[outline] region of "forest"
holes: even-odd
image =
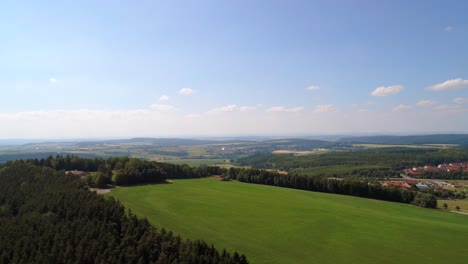
[[[88,184],[99,187],[103,187],[108,184],[121,185],[119,186],[148,183],[162,183],[168,178],[174,179],[193,178],[197,178],[222,174],[224,169],[215,166],[199,167],[191,167],[187,165],[180,165],[150,161],[135,158],[121,157],[113,157],[105,159],[101,158],[85,158],[69,155],[63,156],[50,157],[39,159],[28,159],[23,162],[37,166],[43,166],[58,170],[70,171],[75,170],[89,172],[85,179]],[[6,163],[7,165],[15,162],[10,161]]]
[[[373,149],[358,151],[347,151],[326,153],[319,155],[296,156],[290,155],[265,154],[261,155],[254,155],[247,157],[238,159],[237,163],[241,166],[251,166],[255,168],[270,169],[275,169],[288,171],[293,169],[325,166],[344,165],[351,165],[355,166],[364,165],[378,165],[395,170],[401,170],[408,167],[413,166],[435,165],[452,162],[464,161],[468,160],[468,151],[462,148],[434,149],[406,149],[398,148],[396,149]]]
[[[30,159],[21,162],[37,166],[45,166],[59,171],[80,170],[89,172],[85,179],[85,183],[91,186],[104,187],[108,184],[121,185],[129,185],[149,183],[162,183],[169,179],[199,178],[216,175],[223,175],[226,180],[233,179],[245,182],[313,191],[341,194],[389,201],[414,204],[422,207],[435,208],[437,202],[435,195],[414,190],[402,190],[391,187],[382,187],[378,182],[363,178],[351,177],[345,180],[331,179],[326,177],[291,174],[285,175],[272,171],[252,168],[233,168],[227,169],[214,166],[200,167],[192,167],[185,165],[177,165],[124,157],[118,157],[105,159],[99,158],[90,159],[73,156],[56,156],[55,158],[50,156],[46,159]],[[379,170],[363,171],[355,171],[353,175],[379,175],[383,173]],[[8,162],[7,166],[16,162]]]
[[[241,264],[248,263],[246,257],[235,252],[231,254],[224,250],[220,252],[213,246],[201,241],[190,241],[174,235],[169,231],[151,226],[147,220],[138,218],[130,212],[126,213],[124,207],[117,201],[112,198],[105,198],[89,191],[79,178],[45,166],[37,166],[25,161],[14,161],[0,167],[0,240],[0,263],[162,263],[210,263]]]

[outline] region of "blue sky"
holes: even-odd
[[[468,22],[467,1],[169,1],[22,1],[3,1],[0,11],[0,86],[2,93],[0,100],[0,138],[41,138],[222,135],[281,134],[411,133],[468,132]]]

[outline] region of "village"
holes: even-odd
[[[409,176],[415,177],[419,177],[423,175],[423,172],[460,172],[460,171],[468,173],[468,162],[463,162],[465,163],[457,163],[441,164],[435,167],[434,166],[430,166],[416,167],[405,169],[404,172]]]
[[[465,172],[468,177],[468,162],[460,162],[458,163],[439,164],[438,166],[421,166],[404,169],[401,175],[404,179],[392,179],[389,181],[381,181],[382,186],[386,187],[391,186],[397,187],[403,189],[408,189],[415,188],[419,190],[425,190],[429,189],[440,190],[446,189],[450,190],[464,188],[468,188],[468,182],[463,179],[459,180],[451,180],[445,179],[442,175],[449,173],[462,173],[462,177]],[[427,173],[435,174],[440,173],[441,177],[431,178],[426,178],[423,176]]]

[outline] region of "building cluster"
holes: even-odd
[[[430,186],[424,183],[420,182],[416,180],[405,180],[403,181],[389,181],[381,182],[381,183],[383,187],[387,187],[392,186],[404,189],[409,189],[414,187],[420,190],[424,190],[430,188]]]
[[[458,171],[468,172],[468,162],[463,162],[465,163],[457,163],[441,164],[437,166],[430,166],[416,167],[405,169],[404,171],[408,176],[412,176],[416,177],[421,176],[423,172],[427,171],[428,172],[460,172]]]
[[[465,186],[462,184],[455,183],[451,183],[441,180],[403,180],[399,181],[385,181],[381,182],[382,187],[387,187],[391,186],[403,189],[410,189],[414,187],[415,188],[419,190],[433,189],[440,190],[447,188],[461,188]]]

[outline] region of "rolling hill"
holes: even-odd
[[[135,214],[146,217],[157,227],[164,226],[185,237],[196,239],[204,239],[218,246],[246,254],[251,263],[441,263],[466,263],[466,234],[468,234],[468,217],[439,210],[423,209],[408,205],[337,195],[311,192],[236,182],[224,182],[211,178],[192,180],[175,180],[172,184],[152,185],[118,188],[110,194],[118,199]]]

